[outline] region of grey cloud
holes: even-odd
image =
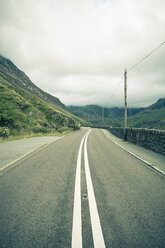
[[[18,67],[25,71],[35,84],[58,97],[66,104],[76,104],[80,105],[93,103],[107,105],[123,105],[123,82],[119,84],[120,80],[125,68],[129,68],[135,64],[155,47],[165,40],[165,19],[164,14],[165,4],[164,0],[150,1],[146,0],[142,1],[128,0],[124,1],[120,0],[115,1],[109,0],[48,0],[31,0],[27,1],[23,0],[0,0],[0,53],[14,61]],[[129,104],[133,106],[146,105],[163,96],[164,84],[165,45],[128,74],[128,82]],[[112,99],[110,95],[114,95]]]

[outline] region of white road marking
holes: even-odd
[[[4,175],[2,174],[1,173],[3,173],[5,171],[9,170],[15,167],[14,165],[22,160],[26,158],[37,151],[43,148],[45,148],[51,144],[58,141],[59,140],[64,137],[66,136],[61,136],[63,137],[60,137],[56,140],[54,140],[48,143],[45,143],[37,147],[32,150],[21,156],[15,160],[9,163],[1,168],[0,167],[0,176]]]
[[[93,235],[94,247],[97,248],[105,248],[105,245],[103,235],[98,212],[95,198],[93,186],[90,173],[89,166],[87,150],[87,141],[89,133],[88,133],[85,139],[84,150],[84,154],[85,170],[87,187],[88,193],[89,205],[91,221],[92,231]],[[75,247],[78,248],[79,246]]]
[[[11,162],[4,166],[5,167],[0,168],[0,172],[2,172],[7,169],[9,168],[16,163],[25,158],[39,149],[43,147],[47,146],[47,142],[46,144],[43,144],[38,147],[23,155],[17,159]]]
[[[106,136],[109,140],[124,150],[128,153],[132,155],[133,156],[147,165],[152,169],[153,169],[157,172],[165,176],[165,171],[164,171],[157,167],[145,160],[138,156],[132,152],[131,152],[119,144],[108,137]]]
[[[77,161],[77,165],[75,181],[75,185],[74,202],[73,217],[72,236],[72,248],[82,248],[82,229],[81,210],[81,164],[82,148],[84,140],[88,133],[88,131],[84,136],[81,142],[79,149],[78,157]]]

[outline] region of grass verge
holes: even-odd
[[[47,134],[40,133],[34,134],[36,133],[32,133],[21,135],[12,136],[6,137],[0,137],[0,142],[4,142],[17,140],[29,138],[39,137],[48,136],[63,136],[73,132],[75,132],[75,130],[71,129],[66,130],[61,132],[45,133]]]

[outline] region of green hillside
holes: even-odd
[[[8,86],[14,86],[15,89],[21,91],[19,90],[23,90],[29,93],[30,93],[40,99],[54,106],[59,109],[65,108],[65,105],[57,98],[45,92],[38,87],[33,83],[31,81],[27,75],[22,71],[16,67],[13,62],[8,59],[7,59],[0,55],[0,81],[4,83]]]
[[[156,129],[165,130],[165,98],[161,98],[163,99],[160,99],[155,103],[147,108],[146,107],[143,111],[132,117],[133,126],[141,128],[141,127],[145,128]]]
[[[79,128],[81,124],[86,124],[84,121],[74,116],[65,110],[64,107],[65,107],[58,98],[52,96],[41,90],[31,82],[29,78],[21,71],[10,61],[0,56],[0,136],[18,135],[31,134],[46,133],[63,132],[61,131],[75,130]]]
[[[16,90],[11,89],[4,85],[5,84],[0,83],[0,124],[1,128],[3,127],[7,127],[11,135],[15,135],[27,133],[45,133],[59,131],[63,129],[71,128],[76,130],[80,124],[74,120],[70,116],[59,111],[54,108],[50,105],[36,98],[25,93],[22,96],[15,91]]]
[[[113,108],[103,108],[99,106],[95,105],[88,105],[86,106],[68,106],[67,109],[69,111],[75,115],[91,123],[91,125],[96,126],[106,126],[104,127],[110,126],[123,127],[124,123],[124,108],[113,107]],[[152,105],[146,108],[128,108],[127,114],[128,116],[128,127],[144,128],[157,129],[165,130],[165,98],[162,98]]]
[[[88,105],[86,106],[70,106],[66,107],[68,111],[72,113],[80,118],[82,118],[87,121],[91,123],[91,125],[96,126],[114,126],[118,127],[122,126],[124,122],[123,119],[124,114],[124,110],[125,109],[116,107],[110,108],[104,108],[104,110],[101,106],[95,105]],[[135,109],[128,110],[128,118],[130,115],[134,115],[138,113],[144,109],[140,108],[137,108],[139,109],[133,108]],[[104,120],[103,118],[104,115]]]

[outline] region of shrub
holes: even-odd
[[[10,129],[7,127],[0,127],[0,136],[3,137],[9,137],[10,133]]]
[[[34,133],[48,133],[51,131],[49,129],[42,127],[36,127],[34,128],[33,129]]]
[[[65,127],[61,127],[56,130],[60,133],[64,132],[68,130],[68,128],[64,126]]]

